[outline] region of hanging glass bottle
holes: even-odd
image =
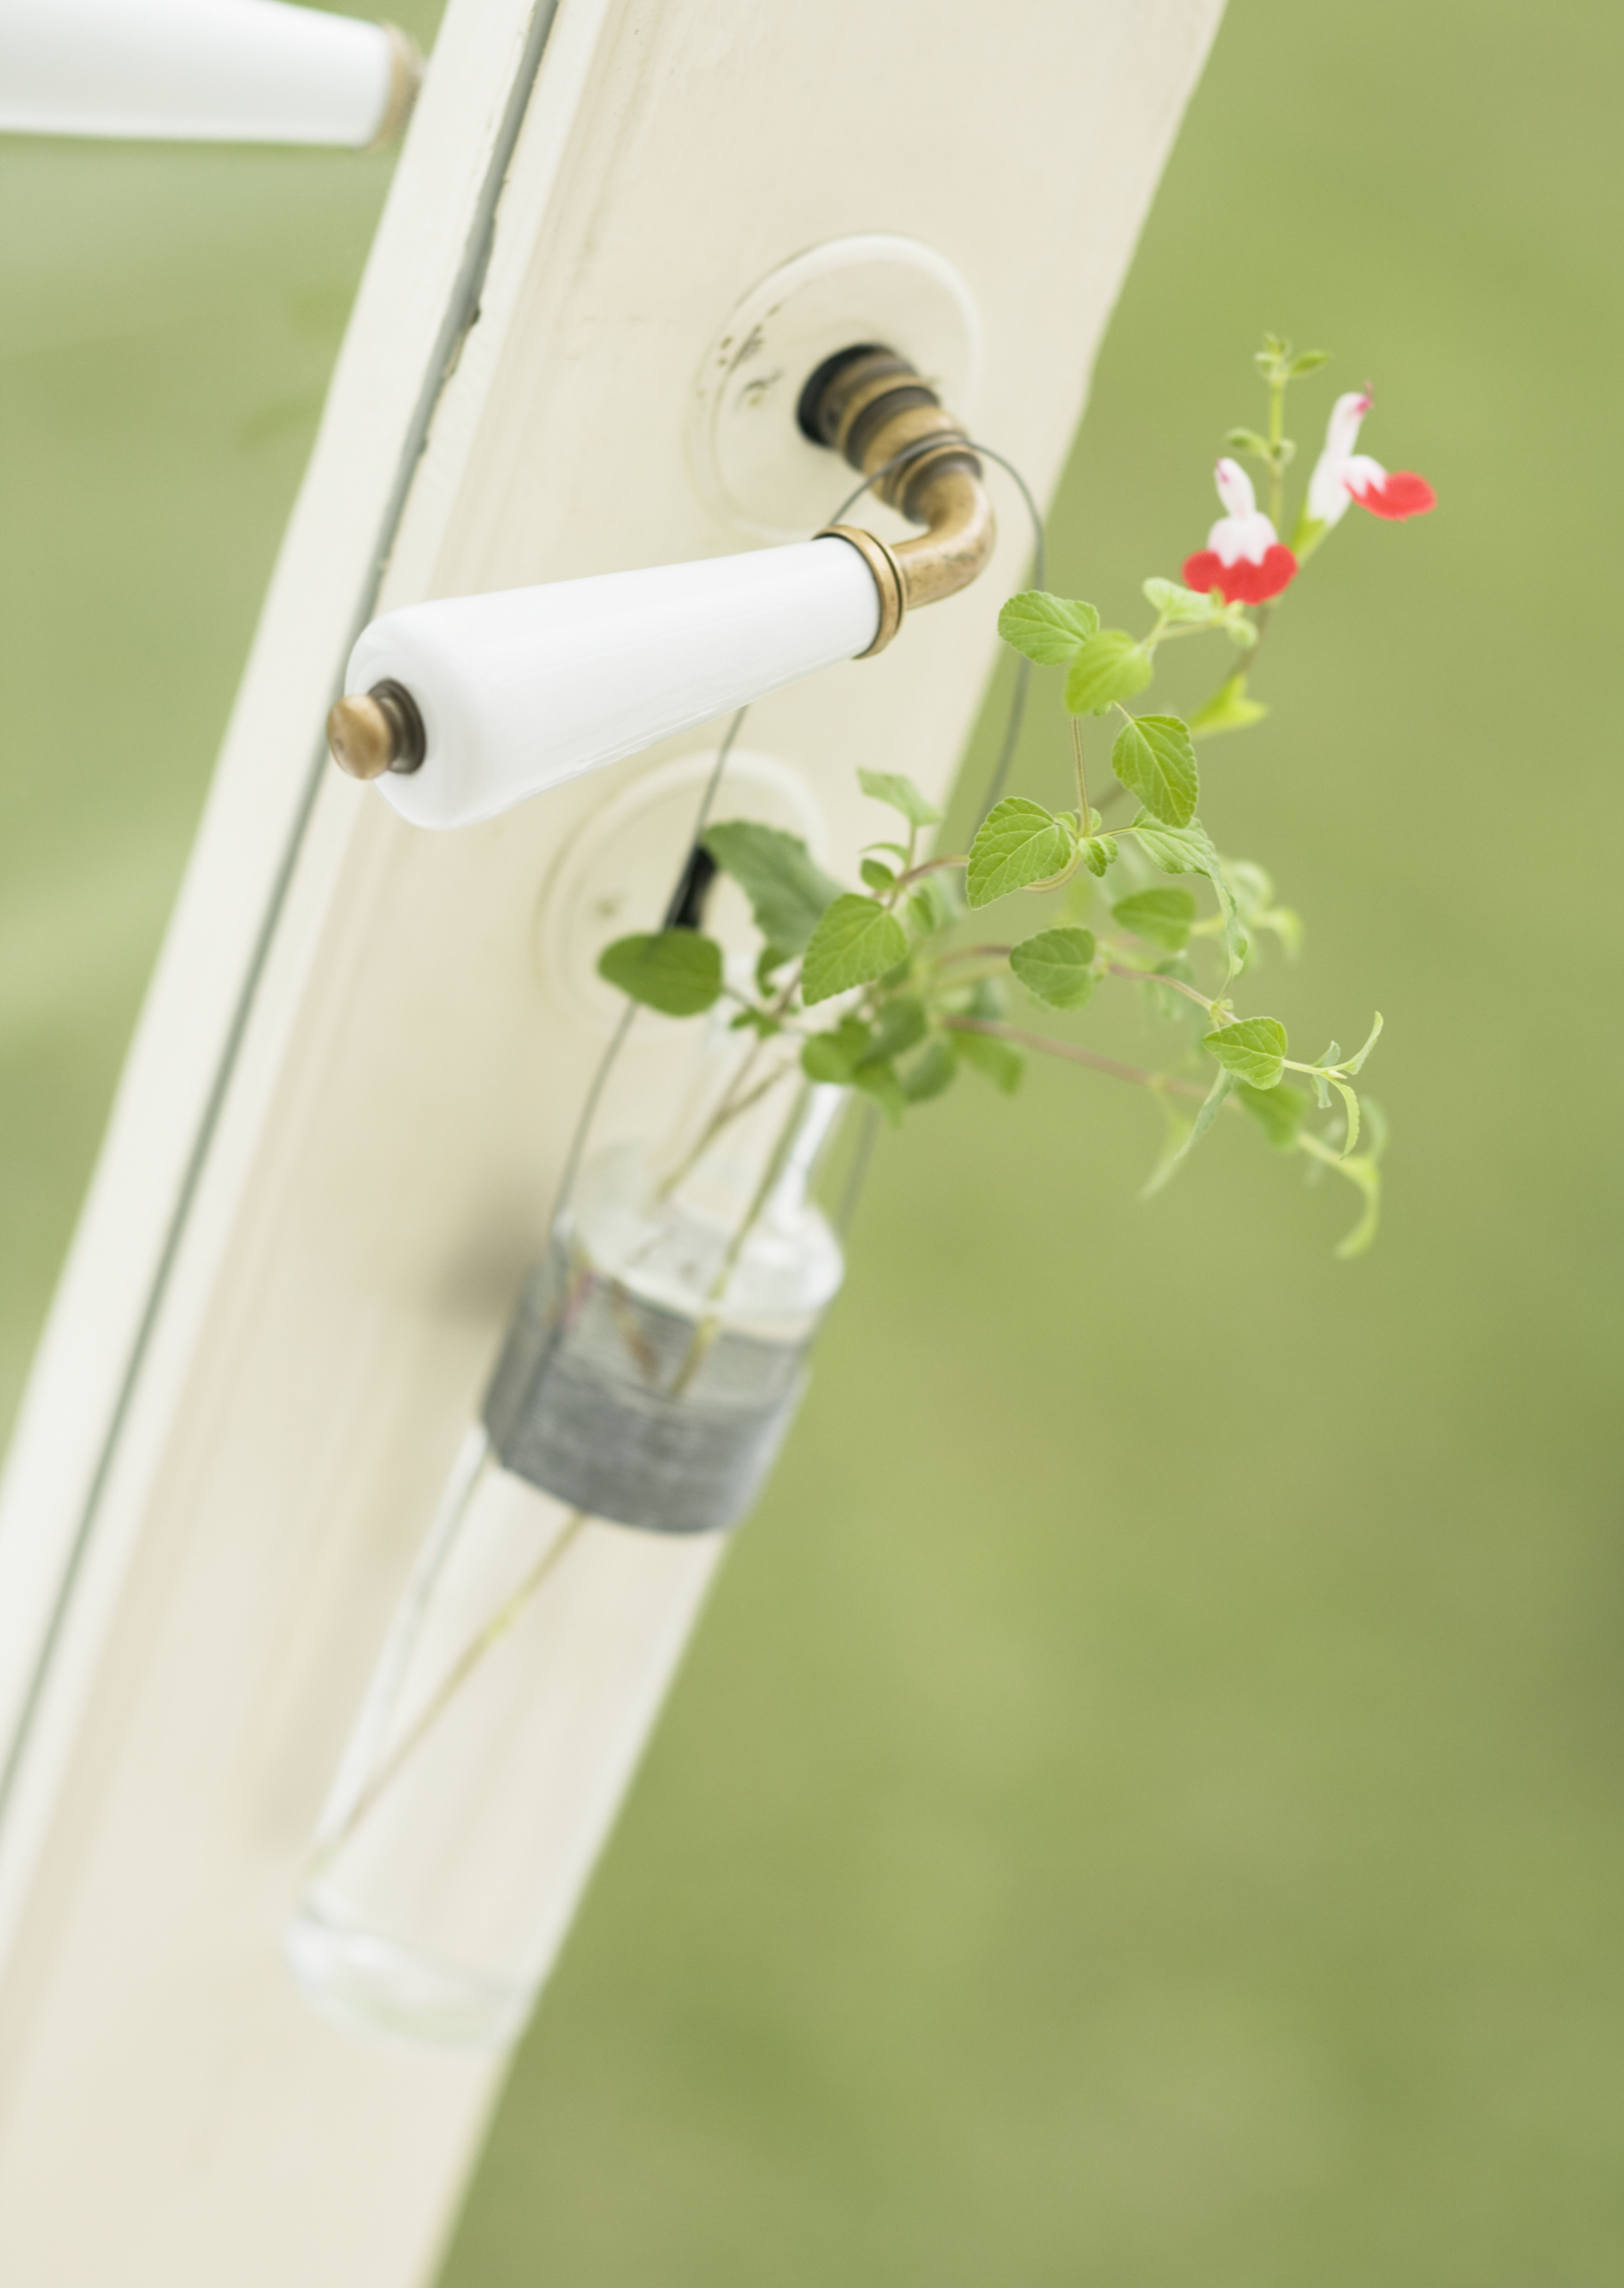
[[[449,2044],[501,2045],[521,2030],[652,1723],[731,1528],[748,1512],[789,1427],[804,1384],[806,1354],[843,1275],[841,1250],[808,1188],[844,1092],[805,1083],[796,1069],[762,1076],[760,1049],[739,1053],[734,1036],[725,1076],[662,1164],[627,1148],[588,1164],[525,1291],[477,1425],[467,1434],[324,1811],[286,1950],[304,1989],[329,2014],[368,2030]]]

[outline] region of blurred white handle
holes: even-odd
[[[874,576],[855,547],[828,537],[726,558],[409,607],[385,615],[364,631],[350,657],[345,690],[359,695],[385,679],[402,684],[416,700],[426,733],[425,759],[417,771],[378,778],[378,790],[402,816],[421,826],[448,829],[485,820],[555,784],[597,768],[868,648],[878,632],[880,610]]]
[[[409,48],[382,26],[267,0],[0,0],[0,130],[79,136],[368,146],[379,137],[400,104],[399,75]]]

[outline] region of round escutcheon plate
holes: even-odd
[[[538,902],[534,939],[536,960],[547,989],[572,1015],[607,1036],[626,1006],[623,997],[598,976],[596,964],[605,946],[621,935],[657,929],[688,849],[701,796],[716,761],[716,747],[661,764],[622,789],[583,822],[559,857]],[[743,817],[796,834],[820,855],[824,822],[804,775],[770,755],[734,747],[710,814],[717,821]],[[725,877],[717,879],[708,902],[705,932],[721,941],[731,962],[752,960],[759,943],[742,894]],[[646,1012],[649,1026],[677,1022]]]
[[[700,371],[690,425],[690,449],[697,481],[710,504],[742,529],[775,541],[805,537],[827,523],[850,486],[844,463],[804,436],[796,419],[800,393],[807,379],[826,359],[846,347],[883,345],[910,359],[961,419],[970,420],[980,359],[980,330],[976,305],[959,273],[933,249],[906,238],[875,234],[830,242],[796,257],[766,277],[741,302],[712,344]]]

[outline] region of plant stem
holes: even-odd
[[[955,868],[964,868],[968,863],[968,854],[934,857],[908,869],[898,877],[893,886],[893,893],[899,893],[911,883],[934,871]]]
[[[1345,1151],[1340,1152],[1307,1129],[1299,1127],[1293,1140],[1297,1148],[1335,1171],[1344,1175],[1349,1173],[1350,1159]],[[1358,1181],[1357,1176],[1349,1180]]]
[[[919,828],[910,820],[907,850],[903,869],[894,878],[883,902],[887,912],[893,910],[907,884],[915,878],[915,872],[928,870],[914,868]]]
[[[1071,879],[1082,863],[1081,846],[1067,864],[1055,875],[1021,886],[1021,894],[1040,895],[1051,892],[1062,886]]]
[[[1107,973],[1135,981],[1164,985],[1189,998],[1207,1012],[1210,1018],[1214,1015],[1216,1004],[1185,982],[1173,976],[1161,973],[1143,971],[1115,962],[1107,962]]]
[[[945,981],[955,992],[977,984],[986,979],[1005,975],[1008,971],[1008,952],[999,952],[997,957],[987,960],[977,967],[965,970],[950,981]]]
[[[804,1079],[797,1089],[744,1217],[732,1236],[709,1293],[708,1300],[720,1300],[725,1293],[748,1236],[756,1225],[784,1170],[812,1096],[814,1083]]]
[[[723,1299],[744,1246],[781,1177],[809,1103],[814,1084],[805,1080],[799,1085],[744,1216],[730,1239],[706,1299],[708,1304],[716,1305]],[[666,1394],[674,1399],[682,1396],[720,1331],[720,1313],[711,1309],[696,1325],[686,1353]]]
[[[666,1200],[690,1172],[719,1133],[766,1095],[789,1068],[780,1067],[743,1095],[739,1094],[765,1043],[766,1037],[757,1035],[717,1108],[693,1148],[675,1170],[660,1185],[658,1197]],[[780,998],[775,1015],[787,1005],[792,987]]]
[[[511,1594],[463,1648],[418,1715],[356,1798],[337,1831],[321,1841],[312,1866],[313,1877],[329,1866],[480,1663],[516,1623],[589,1520],[587,1512],[572,1511],[557,1537]]]
[[[1195,1084],[1153,1073],[1105,1056],[1083,1047],[1029,1032],[1000,1021],[949,1015],[943,1021],[947,1029],[982,1033],[1061,1058],[1160,1093],[1177,1093],[1204,1100],[1207,1092]]]
[[[1215,623],[1206,622],[1161,627],[1153,632],[1156,643],[1206,635],[1217,632]]]
[[[1080,806],[1080,834],[1086,838],[1090,835],[1092,813],[1089,800],[1080,717],[1073,715],[1071,719],[1076,782]]]

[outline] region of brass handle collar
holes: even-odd
[[[875,536],[860,528],[839,524],[824,528],[816,537],[838,537],[852,545],[863,557],[874,578],[880,606],[880,618],[875,640],[859,657],[870,657],[887,647],[901,625],[907,604],[907,580],[896,552]]]
[[[842,453],[852,466],[873,479],[881,498],[925,531],[892,547],[857,528],[840,526],[829,529],[860,550],[874,574],[881,604],[880,632],[864,656],[873,655],[892,640],[907,608],[939,600],[970,584],[985,568],[995,545],[996,523],[980,465],[961,425],[941,404],[936,391],[907,361],[887,349],[865,346],[842,354],[818,369],[803,392],[798,417],[804,434]]]
[[[400,28],[385,21],[379,28],[388,38],[391,58],[391,75],[383,114],[371,142],[363,147],[370,154],[387,148],[403,136],[422,87],[425,60],[416,42]]]

